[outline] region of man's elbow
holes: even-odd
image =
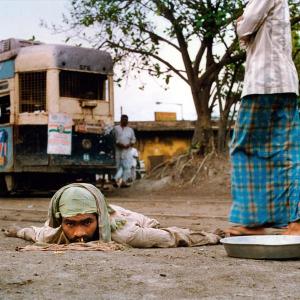
[[[237,28],[237,34],[240,40],[241,39],[247,39],[245,38],[249,39],[249,37],[255,33],[255,28],[243,25],[239,25]]]
[[[237,29],[237,34],[240,39],[248,36],[248,37],[256,33],[264,22],[266,16],[264,15],[257,15],[255,16],[248,16],[247,18],[243,18],[240,22],[237,23],[237,26],[236,31]]]

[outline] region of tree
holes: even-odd
[[[233,63],[235,64],[228,65],[224,67],[224,72],[218,77],[220,77],[216,82],[216,92],[214,96],[214,102],[218,101],[219,113],[218,129],[217,144],[217,149],[219,153],[224,152],[228,149],[227,145],[230,138],[230,133],[234,120],[236,112],[236,106],[239,101],[241,97],[243,77],[244,77],[244,68],[242,64],[238,63]]]
[[[298,30],[294,30],[292,33],[293,41],[293,59],[295,63],[298,73],[299,75],[300,73],[300,35],[299,28]]]
[[[226,100],[220,115],[224,119],[223,126],[227,126],[231,108],[236,102],[238,98],[238,91],[234,82],[241,71],[241,65],[245,58],[245,53],[240,51],[234,27],[234,22],[242,13],[246,1],[242,0],[116,0],[72,0],[71,5],[70,18],[65,18],[65,22],[76,32],[74,36],[86,39],[95,47],[112,51],[115,62],[120,63],[122,70],[121,77],[126,75],[129,70],[146,71],[151,75],[164,78],[166,85],[175,74],[189,85],[197,114],[197,119],[192,144],[201,153],[207,152],[213,141],[213,135],[211,121],[211,115],[217,101]],[[290,1],[293,12],[293,18],[296,24],[299,17],[299,1]],[[164,58],[161,54],[161,49],[170,48],[168,53],[176,55],[180,59],[175,62],[171,55]],[[88,32],[97,33],[89,36]],[[122,79],[118,78],[118,82]]]

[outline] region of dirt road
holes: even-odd
[[[0,299],[299,299],[300,289],[300,261],[260,261],[228,258],[222,245],[190,248],[162,249],[131,249],[113,252],[16,252],[15,248],[29,243],[19,239],[7,238],[0,232]],[[201,191],[188,191],[185,196],[181,192],[168,190],[164,192],[131,195],[127,190],[125,197],[121,198],[119,194],[111,194],[107,196],[110,202],[145,214],[158,219],[163,227],[173,225],[210,231],[228,226],[226,219],[230,204],[230,198],[228,194],[220,195],[207,194]],[[9,199],[0,199],[0,228],[4,228],[12,224],[17,224],[22,226],[42,224],[46,217],[48,204],[48,198],[11,198]]]

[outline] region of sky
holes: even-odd
[[[133,121],[154,121],[154,112],[176,112],[178,120],[196,120],[196,114],[190,90],[187,84],[181,80],[173,78],[167,91],[163,88],[163,81],[145,75],[135,80],[132,75],[128,80],[123,81],[121,89],[115,85],[115,120],[119,120],[121,111],[129,116],[129,119]],[[58,25],[62,23],[62,15],[68,13],[68,7],[71,0],[0,0],[0,40],[10,38],[30,39],[33,35],[36,40],[47,43],[56,43],[60,44],[64,43],[66,35],[62,34],[53,34],[50,30],[45,28],[40,25],[42,20],[48,24],[54,24]],[[139,89],[142,85],[146,85],[143,90]],[[159,102],[162,104],[155,104]]]

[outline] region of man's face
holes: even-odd
[[[128,123],[128,118],[124,117],[122,117],[120,122],[121,126],[126,127]]]
[[[97,216],[94,214],[89,213],[87,214],[82,214],[71,217],[69,217],[63,218],[62,223],[62,229],[66,236],[70,242],[85,242],[92,241],[95,235],[96,235],[96,231],[98,226],[97,220]]]

